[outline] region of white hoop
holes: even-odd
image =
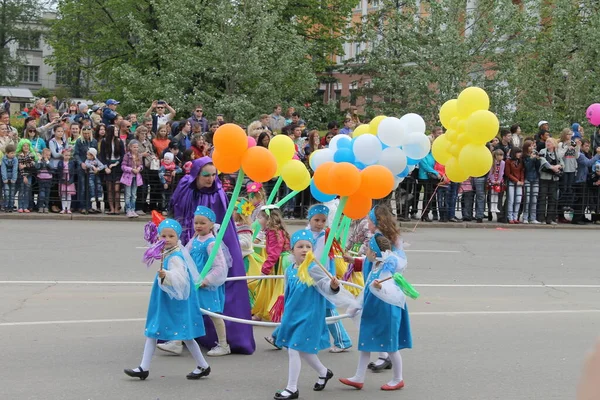
[[[273,322],[256,321],[237,318],[219,314],[200,308],[200,311],[204,314],[210,317],[218,318],[227,321],[244,324],[255,326],[276,327],[281,323]],[[280,279],[284,278],[284,275],[262,275],[260,276],[246,276],[228,277],[226,281],[257,280],[262,279]],[[337,316],[327,317],[326,322],[328,325],[336,322],[339,320],[352,317],[348,314],[343,314]],[[339,282],[343,285],[361,289],[364,287],[353,283],[340,280]]]

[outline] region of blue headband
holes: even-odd
[[[182,228],[180,224],[180,223],[175,220],[171,219],[165,219],[159,224],[158,229],[158,233],[161,234],[163,230],[169,228],[169,229],[173,229],[176,233],[178,237],[180,236],[182,232]]]
[[[369,248],[374,252],[375,252],[377,257],[382,257],[382,254],[380,249],[377,243],[376,238],[382,234],[376,234],[370,239],[369,244]]]
[[[377,220],[375,212],[375,207],[372,209],[371,209],[368,215],[369,219],[377,226],[378,221]]]
[[[312,217],[316,215],[321,214],[325,215],[327,217],[329,214],[329,209],[327,206],[320,204],[316,204],[318,205],[314,205],[309,209],[308,214],[308,220],[312,219]]]
[[[198,206],[195,211],[194,214],[196,216],[201,216],[205,217],[211,221],[213,223],[217,222],[216,221],[216,216],[214,212],[210,209],[204,206]]]
[[[303,229],[305,230],[301,230],[297,231],[292,235],[291,240],[291,245],[292,249],[294,248],[295,244],[299,241],[303,240],[308,241],[312,244],[314,244],[314,238],[313,233],[309,230]]]

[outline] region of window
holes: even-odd
[[[21,74],[20,79],[21,82],[30,83],[38,83],[39,81],[39,71],[40,67],[38,66],[23,66],[21,70]]]
[[[72,74],[69,72],[63,69],[59,69],[55,71],[56,77],[56,84],[59,85],[67,85],[71,83],[72,81]]]
[[[22,37],[18,38],[18,45],[19,49],[32,50],[37,50],[41,49],[41,32],[25,32]]]

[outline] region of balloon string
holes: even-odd
[[[439,187],[439,185],[437,185],[432,195],[424,208],[423,212],[427,211],[431,202],[436,194],[437,190]],[[422,215],[418,222],[416,224],[412,231],[414,233],[417,227],[420,223],[422,221],[423,215]]]

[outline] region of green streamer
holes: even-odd
[[[277,203],[276,204],[277,207],[279,208],[289,201],[291,199],[301,192],[302,191],[295,191],[291,192]]]
[[[283,181],[283,180],[282,176],[279,176],[272,190],[266,203],[266,205],[268,205],[272,204]]]
[[[244,171],[240,168],[238,176],[230,202],[218,233],[208,259],[207,259],[206,263],[201,272],[199,281],[195,283],[198,289],[210,270],[222,242],[233,213],[235,208],[236,202],[240,193],[244,176]]]
[[[331,229],[326,242],[322,255],[320,262],[324,265],[326,265],[329,256],[329,252],[333,243],[334,238],[336,233],[339,228],[340,221],[342,214],[344,208],[347,202],[348,198],[347,196],[342,197],[338,206],[337,210],[331,225]]]

